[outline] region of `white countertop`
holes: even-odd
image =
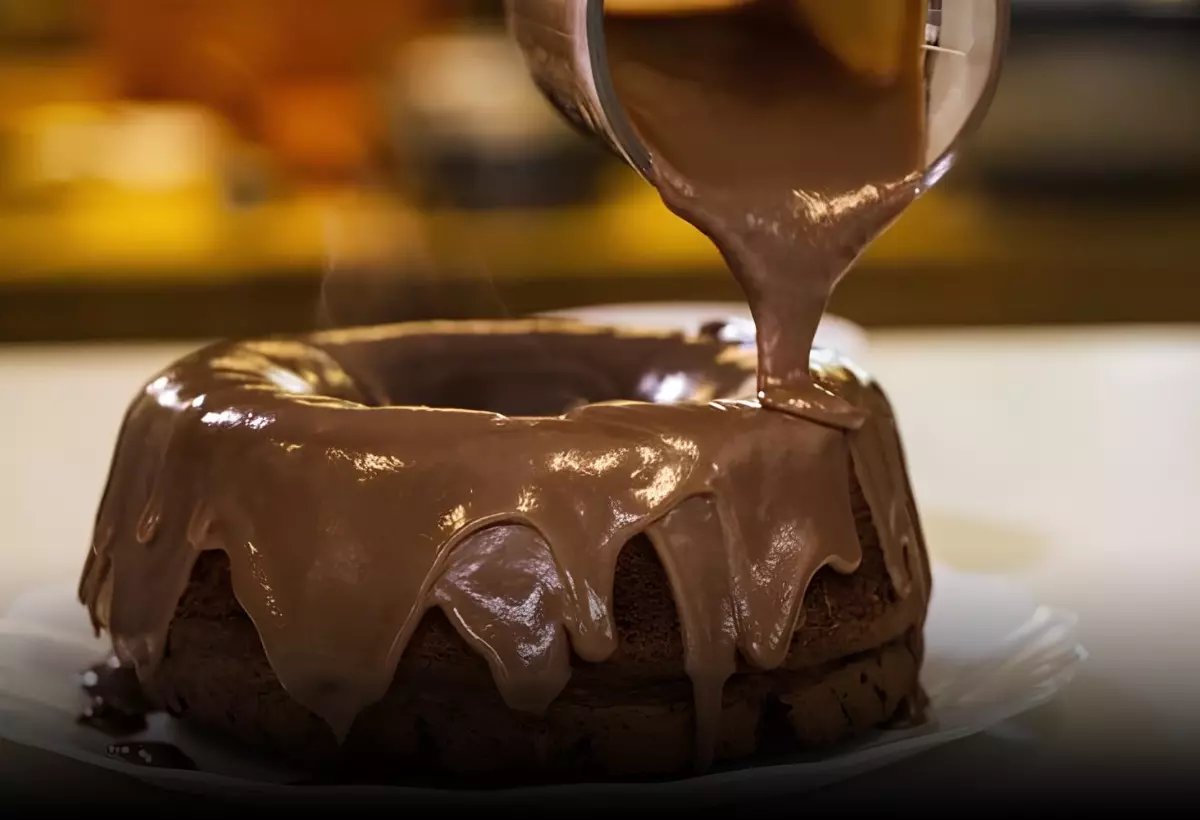
[[[928,536],[935,558],[959,568],[1001,574],[1031,585],[1042,602],[1080,613],[1082,640],[1092,656],[1080,678],[1055,704],[1053,745],[1074,754],[1114,745],[1115,732],[1129,755],[1200,739],[1200,552],[1200,476],[1200,329],[1102,329],[1098,330],[889,332],[872,334],[863,360],[887,388],[898,412]],[[105,479],[112,447],[126,404],[150,374],[195,345],[0,348],[0,522],[0,609],[31,584],[75,582],[89,541],[92,519]]]

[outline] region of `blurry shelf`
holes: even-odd
[[[404,319],[426,316],[502,315],[597,302],[739,298],[737,288],[707,240],[665,210],[645,186],[620,178],[603,205],[545,212],[418,213],[389,201],[360,196],[315,194],[286,203],[237,211],[198,206],[196,197],[139,201],[96,198],[89,209],[79,202],[68,217],[0,210],[0,341],[81,337],[224,335],[311,329],[325,270],[361,268],[392,276]],[[833,308],[867,325],[910,325],[1200,321],[1200,277],[1194,275],[1200,250],[1200,204],[1113,203],[1000,202],[949,187],[925,198],[877,244],[839,289]]]
[[[241,210],[224,208],[196,196],[98,197],[59,209],[0,209],[0,284],[153,282],[166,286],[183,281],[309,275],[339,261],[403,269],[416,259],[435,260],[440,276],[475,276],[482,267],[495,278],[528,280],[579,273],[634,278],[697,274],[726,275],[720,259],[706,239],[667,211],[645,185],[621,184],[601,205],[543,212],[419,213],[390,200],[357,195],[312,195]],[[1042,202],[1004,203],[961,191],[935,192],[922,200],[865,256],[863,267],[956,269],[968,277],[976,268],[1034,267],[1052,277],[1065,268],[1130,269],[1192,267],[1199,251],[1200,202],[1161,206]]]
[[[0,341],[81,337],[222,335],[311,328],[326,271],[364,269],[393,277],[405,316],[515,313],[594,302],[669,299],[737,299],[739,292],[710,242],[664,209],[650,189],[628,173],[615,177],[601,204],[549,211],[419,213],[390,199],[343,193],[312,193],[253,207],[230,207],[215,188],[216,169],[194,190],[141,196],[93,187],[51,191],[38,179],[21,193],[5,179],[0,201]],[[834,309],[868,325],[1200,321],[1200,198],[1184,204],[1106,195],[1056,202],[1036,197],[1002,200],[951,184],[925,198],[873,247],[836,293]],[[0,124],[39,104],[102,103],[117,94],[103,61],[82,52],[54,57],[26,54],[0,56]],[[1027,31],[1022,42],[1040,45],[1047,3],[1020,3]],[[1060,14],[1128,35],[1127,19],[1118,26],[1092,2],[1082,18],[1077,8]],[[1095,72],[1068,72],[1063,76],[1088,94]],[[989,172],[1012,184],[1016,163],[994,163]],[[1177,9],[1161,22],[1164,31],[1185,25]],[[1097,141],[1085,122],[1075,136],[1094,147]],[[1040,62],[1030,89],[1045,93]],[[1043,128],[1028,133],[1051,139],[1060,132]],[[1036,170],[1032,179],[1044,184],[1045,170]]]

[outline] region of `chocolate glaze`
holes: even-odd
[[[541,712],[570,677],[570,656],[601,663],[615,650],[611,595],[619,550],[636,534],[649,536],[670,578],[686,648],[686,668],[695,685],[698,763],[711,761],[722,688],[740,655],[766,671],[784,662],[808,583],[821,567],[853,573],[862,561],[847,489],[851,463],[869,503],[893,584],[900,595],[929,596],[927,567],[893,418],[884,395],[846,362],[814,353],[813,372],[821,386],[863,416],[852,432],[762,408],[741,391],[753,388],[754,352],[741,346],[668,334],[625,333],[554,320],[401,325],[211,346],[175,364],[148,384],[126,416],[79,591],[97,627],[110,631],[118,657],[150,676],[162,656],[170,623],[200,551],[226,551],[236,596],[255,624],[272,667],[288,692],[344,738],[361,710],[384,695],[411,634],[429,607],[440,607],[465,641],[487,659],[505,701],[514,709]],[[528,415],[502,415],[495,410],[513,406]]]
[[[757,326],[759,357],[759,397],[766,405],[834,425],[854,427],[861,422],[861,414],[809,379],[808,352],[833,289],[870,241],[890,225],[919,193],[925,162],[925,85],[923,52],[926,0],[904,0],[908,22],[896,33],[909,57],[893,71],[860,76],[839,62],[810,31],[803,6],[793,0],[754,0],[748,3],[701,11],[607,15],[606,30],[610,71],[618,100],[652,158],[651,178],[668,207],[707,235],[721,252],[746,295]]]

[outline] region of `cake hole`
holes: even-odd
[[[517,370],[507,368],[499,371],[477,372],[445,377],[416,401],[406,401],[398,403],[416,403],[425,406],[491,412],[509,416],[548,417],[561,415],[586,404],[634,397],[623,396],[602,378],[585,374],[535,368]]]
[[[674,337],[536,331],[516,333],[439,333],[400,340],[381,348],[350,347],[337,353],[338,362],[358,387],[357,396],[375,406],[407,406],[492,412],[510,416],[543,417],[561,415],[582,405],[615,401],[674,402],[698,396],[727,395],[739,389],[748,375],[745,363],[718,361],[722,344],[714,341],[698,342]]]
[[[390,404],[491,412],[509,416],[550,417],[562,415],[589,404],[617,401],[635,401],[663,404],[685,401],[701,393],[709,385],[707,380],[689,372],[652,370],[642,373],[636,382],[621,385],[599,371],[524,366],[492,369],[486,372],[465,371],[460,373],[440,375],[421,389],[412,388],[391,397]]]

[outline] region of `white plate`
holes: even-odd
[[[500,793],[456,792],[404,786],[382,787],[292,786],[296,774],[237,748],[194,735],[171,718],[159,717],[140,740],[165,740],[178,746],[198,763],[200,771],[178,771],[144,768],[106,757],[107,738],[75,723],[81,699],[74,676],[104,656],[106,645],[92,637],[85,614],[67,586],[32,590],[18,599],[0,622],[0,737],[175,790],[266,799],[302,795],[306,799],[368,797],[374,802],[468,805],[480,802],[536,802],[541,807],[568,793],[573,801],[589,794],[596,800],[665,798],[703,802],[745,788],[760,796],[774,791],[793,793],[843,780],[994,727],[1015,716],[1049,701],[1071,680],[1086,654],[1077,639],[1074,616],[1038,606],[1022,588],[991,577],[970,575],[938,566],[927,631],[927,660],[922,677],[932,700],[932,721],[916,729],[889,731],[818,758],[806,757],[720,771],[701,777],[659,784],[611,784],[520,789]]]

